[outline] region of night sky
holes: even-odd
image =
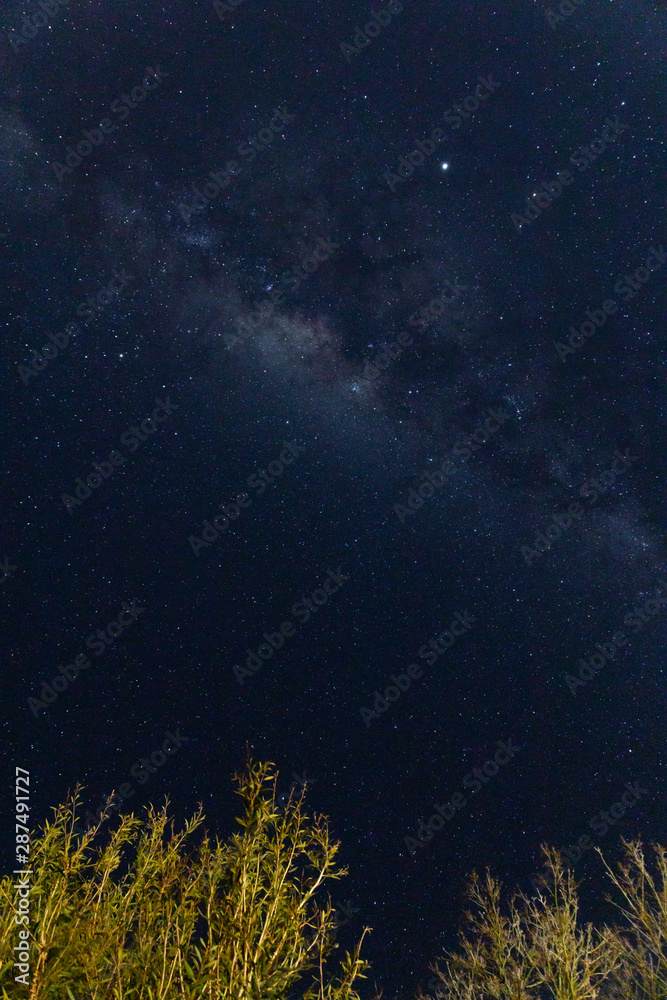
[[[332,887],[344,949],[373,926],[362,953],[374,964],[361,996],[410,997],[431,978],[427,965],[455,941],[467,873],[486,868],[529,893],[543,841],[569,850],[588,918],[600,916],[598,845],[614,860],[621,835],[664,840],[667,568],[665,509],[665,200],[667,5],[646,0],[507,0],[314,3],[45,0],[45,5],[9,0],[0,15],[3,472],[0,599],[5,603],[2,700],[7,790],[17,765],[30,770],[32,822],[39,826],[77,781],[85,784],[84,809],[94,813],[112,789],[124,788],[123,812],[169,799],[178,818],[204,805],[208,827],[228,836],[238,809],[231,779],[250,745],[256,758],[277,763],[282,793],[305,782],[309,807],[328,816],[350,876]],[[12,867],[13,803],[8,794],[2,836],[5,868]]]

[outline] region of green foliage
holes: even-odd
[[[278,807],[274,766],[248,760],[245,773],[235,776],[244,811],[237,820],[242,830],[223,843],[209,839],[201,807],[178,833],[164,809],[149,808],[146,820],[125,814],[112,832],[103,827],[108,815],[79,838],[76,832],[80,790],[76,789],[31,843],[30,942],[30,987],[15,983],[14,948],[19,941],[14,918],[16,899],[11,875],[0,880],[0,1000],[223,1000],[321,1000],[360,1000],[354,986],[369,967],[358,955],[365,933],[332,977],[336,919],[330,901],[319,903],[327,883],[348,873],[334,864],[339,845],[330,841],[326,819],[303,812],[303,794]],[[500,883],[487,872],[485,880],[473,873],[467,893],[473,905],[457,951],[444,955],[444,968],[433,966],[441,982],[435,995],[443,1000],[667,1000],[667,849],[653,844],[654,864],[647,862],[640,842],[623,842],[624,858],[615,874],[602,859],[613,886],[622,896],[623,927],[581,925],[576,882],[557,851],[543,846],[545,863],[536,897],[515,893],[503,909]]]
[[[460,948],[444,956],[445,969],[436,964],[433,968],[442,983],[435,995],[444,1000],[667,1000],[667,850],[654,844],[656,873],[651,872],[640,843],[623,841],[625,858],[616,874],[603,862],[612,882],[623,896],[624,904],[618,907],[627,924],[596,929],[589,923],[583,928],[578,921],[578,889],[570,870],[565,869],[560,855],[554,848],[542,847],[545,863],[538,896],[529,898],[519,892],[511,898],[506,914],[500,903],[501,885],[488,872],[483,883],[474,872],[467,893],[476,910],[467,913],[468,930],[460,935]]]
[[[324,817],[309,818],[302,810],[303,795],[280,810],[276,804],[276,778],[271,765],[248,761],[246,773],[235,776],[245,812],[238,820],[243,832],[213,846],[203,825],[202,807],[177,834],[167,815],[168,801],[160,812],[151,807],[146,821],[127,814],[101,844],[104,813],[97,826],[78,839],[74,831],[80,794],[79,787],[31,842],[30,945],[30,988],[15,984],[13,948],[19,941],[13,919],[15,904],[12,876],[0,881],[0,990],[3,1000],[25,995],[31,1000],[280,1000],[298,986],[305,1000],[360,1000],[352,987],[368,966],[358,955],[367,927],[353,953],[345,956],[336,978],[331,978],[326,964],[335,948],[335,918],[330,901],[321,906],[318,900],[325,883],[348,873],[334,864],[339,845],[331,842]]]

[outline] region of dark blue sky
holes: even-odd
[[[403,7],[244,1],[221,19],[213,4],[88,2],[63,6],[22,37],[24,6],[11,2],[1,16],[1,158],[5,501],[0,559],[4,559],[3,728],[13,766],[29,768],[35,823],[80,780],[91,810],[114,788],[128,784],[127,809],[170,798],[179,817],[203,801],[209,825],[223,835],[233,830],[232,772],[242,766],[246,743],[281,768],[281,789],[307,773],[311,808],[328,815],[350,873],[333,895],[356,911],[339,933],[346,948],[371,924],[372,979],[388,998],[409,997],[429,980],[428,964],[455,941],[466,874],[487,867],[528,891],[542,841],[566,848],[587,833],[613,858],[620,836],[664,837],[665,610],[659,580],[667,578],[665,535],[665,83],[660,68],[667,46],[664,4],[586,0],[565,17],[545,2],[403,3]],[[644,790],[612,825],[598,816],[623,797],[628,781]],[[72,662],[68,683],[49,704],[30,703]],[[180,745],[151,774],[139,760],[160,753],[169,731]],[[418,848],[408,846],[438,807],[447,818]],[[574,870],[598,886],[596,860],[588,850]],[[493,764],[501,741],[518,749],[505,764]]]

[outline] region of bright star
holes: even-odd
[[[443,170],[447,170],[449,168],[449,164],[447,163],[442,163],[442,165],[441,166]]]

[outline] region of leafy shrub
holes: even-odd
[[[625,926],[595,928],[589,923],[583,928],[578,921],[577,885],[557,850],[543,846],[544,873],[537,882],[540,891],[532,899],[519,892],[511,898],[506,915],[500,906],[501,884],[488,873],[483,883],[475,872],[468,885],[468,896],[476,909],[466,914],[468,929],[460,934],[460,948],[444,956],[444,969],[437,962],[433,970],[441,981],[435,995],[446,1000],[667,1000],[667,851],[654,844],[655,872],[651,871],[640,842],[623,841],[624,858],[616,875],[602,859],[613,885],[621,892],[624,902],[617,906],[625,918]]]
[[[271,765],[248,761],[246,773],[236,777],[245,812],[238,820],[243,832],[213,846],[203,826],[202,807],[177,834],[167,815],[168,801],[160,812],[150,807],[146,821],[127,814],[101,844],[101,827],[106,815],[79,839],[75,833],[80,791],[78,787],[31,843],[30,942],[30,987],[16,985],[13,950],[19,939],[14,921],[15,897],[11,875],[0,882],[0,989],[3,1000],[24,996],[38,1000],[282,1000],[291,988],[304,985],[303,1000],[360,1000],[352,986],[368,966],[358,955],[366,928],[353,954],[346,954],[336,979],[332,979],[324,967],[335,947],[335,917],[330,901],[321,906],[317,900],[325,884],[348,873],[333,864],[339,845],[331,842],[324,817],[309,818],[302,810],[303,795],[280,808],[276,803],[276,778]]]

